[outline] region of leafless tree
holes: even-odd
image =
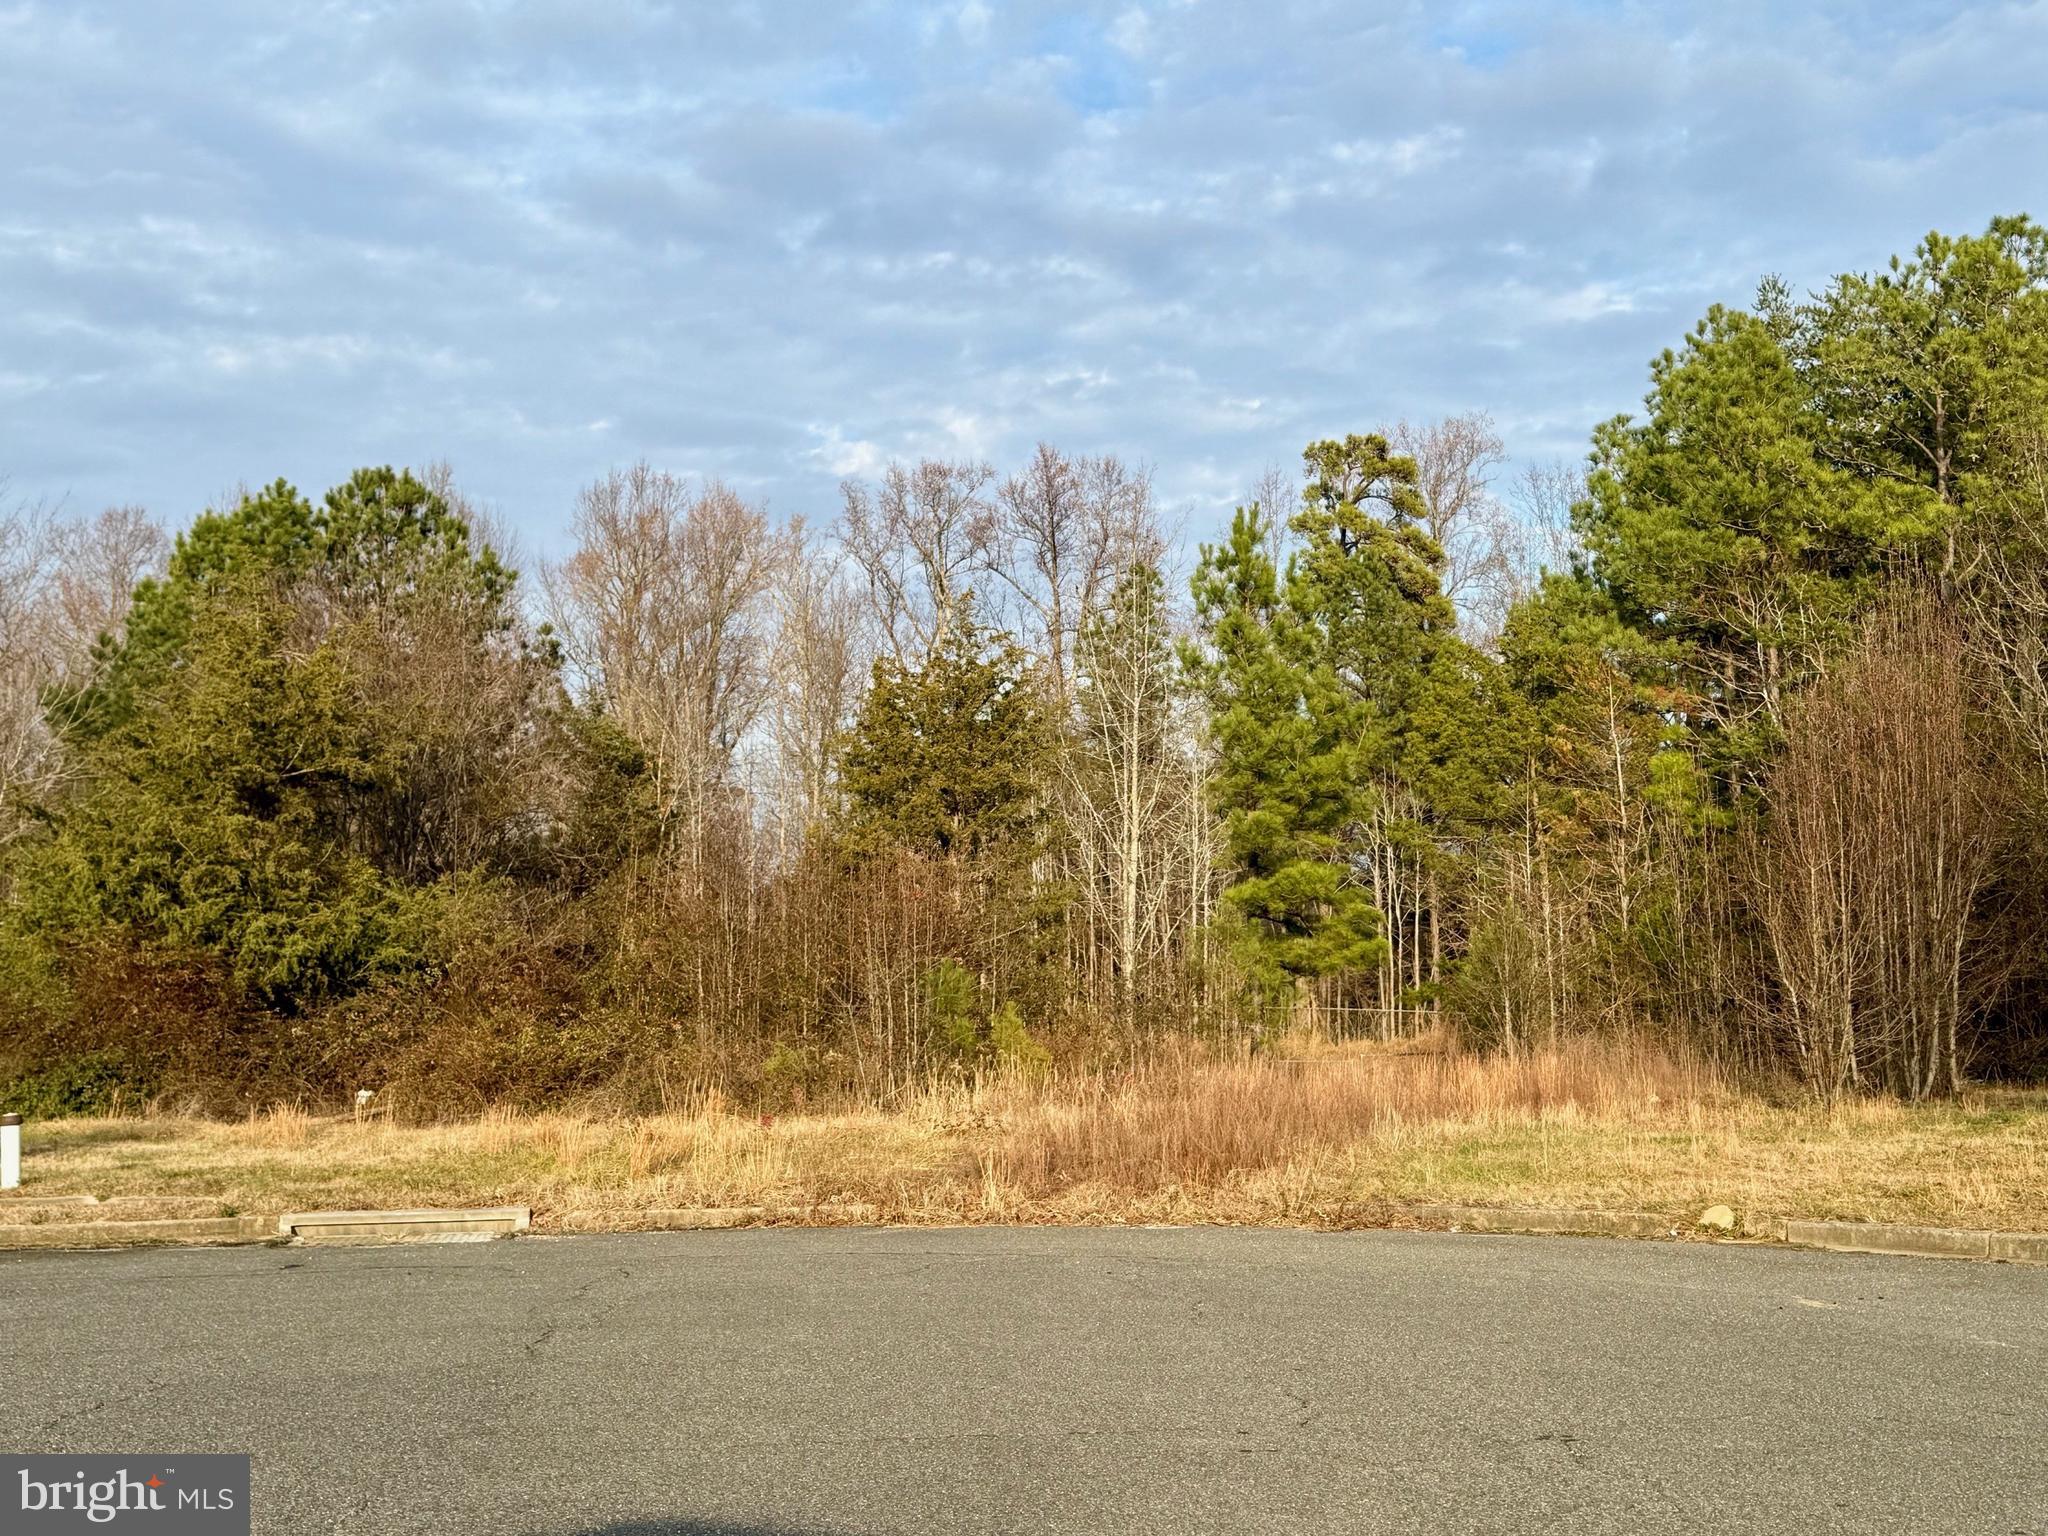
[[[143,578],[162,572],[171,546],[162,528],[139,506],[110,507],[92,519],[65,525],[57,529],[52,616],[59,661],[68,671],[84,667],[100,637],[120,635],[135,588]]]
[[[37,506],[8,501],[0,485],[0,842],[17,832],[22,805],[29,799],[52,792],[62,781],[63,763],[55,722],[46,716],[50,686],[61,680],[85,681],[101,636],[119,637],[136,582],[161,570],[169,541],[138,507],[111,508],[90,519],[66,521]]]
[[[44,785],[52,769],[54,747],[42,713],[42,695],[55,670],[57,651],[52,596],[61,533],[43,508],[0,501],[0,844],[19,831],[22,802]]]
[[[498,509],[473,497],[459,482],[449,460],[436,460],[427,464],[417,476],[429,491],[440,497],[449,510],[467,526],[472,547],[489,547],[505,565],[523,571],[529,566],[527,552],[517,531]]]
[[[1492,475],[1505,460],[1505,447],[1490,418],[1480,413],[1469,413],[1419,425],[1401,421],[1385,433],[1394,452],[1412,457],[1417,469],[1417,487],[1425,506],[1425,528],[1445,552],[1443,591],[1456,602],[1473,582],[1484,579],[1495,552],[1488,548],[1475,525],[1479,509],[1489,498]]]
[[[1185,937],[1183,890],[1191,877],[1186,820],[1198,814],[1203,760],[1187,693],[1180,687],[1171,653],[1171,617],[1162,583],[1149,566],[1134,568],[1080,635],[1073,749],[1061,756],[1061,799],[1090,932],[1107,939],[1116,1000],[1127,1027],[1133,1021],[1140,993],[1171,971],[1176,942]]]
[[[1256,480],[1250,484],[1240,501],[1242,507],[1257,506],[1263,514],[1265,553],[1277,572],[1285,572],[1291,520],[1301,507],[1302,490],[1298,473],[1294,468],[1276,462],[1267,464]]]
[[[1113,456],[1071,458],[1040,442],[1025,469],[1003,481],[979,545],[984,566],[1021,609],[1018,631],[1047,659],[1056,712],[1063,713],[1071,693],[1075,643],[1083,625],[1097,612],[1120,574],[1158,561],[1163,547],[1147,472],[1131,469]]]
[[[799,522],[791,526],[773,594],[776,630],[770,667],[769,725],[778,769],[777,824],[785,842],[784,857],[825,820],[829,805],[833,744],[857,706],[869,657],[870,639],[859,598],[846,581],[834,548]]]
[[[1515,482],[1510,498],[1520,521],[1524,543],[1523,582],[1530,585],[1541,570],[1568,571],[1581,551],[1572,524],[1572,508],[1587,495],[1585,465],[1559,459],[1525,465]]]
[[[1767,778],[1768,818],[1751,847],[1753,899],[1769,944],[1791,1051],[1811,1086],[1828,1098],[1859,1087],[1882,1087],[1917,1098],[1958,1089],[1968,1062],[1975,981],[1969,961],[1982,895],[1993,871],[2004,781],[1995,744],[1985,731],[1961,627],[1952,611],[1928,595],[1890,597],[1866,619],[1853,652],[1787,708],[1787,749]]]
[[[1441,590],[1460,609],[1481,642],[1490,644],[1516,591],[1516,576],[1524,561],[1521,531],[1512,513],[1491,491],[1492,476],[1505,461],[1505,447],[1490,417],[1482,413],[1466,413],[1417,426],[1402,420],[1385,433],[1394,450],[1415,459],[1418,488],[1424,502],[1426,530],[1443,551]]]
[[[548,607],[574,681],[653,755],[662,811],[678,829],[691,870],[700,866],[713,822],[727,819],[737,797],[734,756],[765,704],[773,619],[770,598],[783,550],[762,512],[716,481],[699,490],[644,463],[599,479],[581,493],[575,517],[578,550],[546,576]]]
[[[851,479],[842,484],[844,511],[842,540],[848,556],[862,576],[876,629],[899,664],[916,669],[943,639],[949,628],[963,616],[971,601],[970,578],[981,562],[982,545],[988,535],[990,508],[987,493],[995,474],[989,464],[971,461],[950,462],[926,459],[911,467],[891,462],[875,490]]]
[[[1992,490],[1985,526],[1970,559],[1970,580],[1962,587],[1971,620],[1971,639],[1997,685],[1995,698],[2019,748],[2019,761],[2030,780],[2028,802],[2048,819],[2048,430],[2017,433],[2007,445],[2008,472]]]
[[[555,823],[567,810],[568,781],[551,735],[549,705],[559,696],[521,621],[508,633],[475,605],[451,600],[438,588],[423,601],[405,601],[396,612],[347,612],[326,638],[347,659],[366,714],[379,721],[378,734],[399,753],[389,788],[356,818],[354,834],[377,863],[423,882],[477,868],[503,869],[531,845],[536,828]]]

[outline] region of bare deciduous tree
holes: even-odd
[[[1070,694],[1076,637],[1122,573],[1157,561],[1163,547],[1153,507],[1149,474],[1126,466],[1114,456],[1070,458],[1041,442],[1024,470],[1003,482],[978,545],[985,570],[998,579],[1023,611],[1018,629],[1046,657],[1056,710],[1062,712]]]
[[[41,507],[0,503],[0,844],[19,831],[22,801],[43,785],[52,767],[52,746],[42,711],[42,694],[54,672],[56,644],[52,597],[60,531]]]
[[[122,629],[136,585],[144,578],[162,571],[171,546],[166,535],[142,508],[133,505],[108,508],[94,518],[62,527],[57,533],[53,615],[59,660],[68,670],[84,666],[101,636],[117,636]]]
[[[45,705],[51,683],[67,678],[82,680],[91,665],[99,638],[120,635],[136,582],[161,570],[169,541],[138,507],[111,508],[91,519],[64,522],[41,507],[0,501],[0,843],[18,832],[24,801],[50,792],[62,782],[63,761]]]
[[[844,511],[842,538],[847,554],[863,577],[877,630],[899,665],[918,668],[963,614],[970,599],[969,577],[980,563],[990,510],[986,495],[995,473],[986,462],[949,462],[927,459],[910,468],[891,462],[875,491],[852,479],[842,484]]]
[[[859,600],[843,579],[839,564],[827,545],[799,521],[791,526],[774,593],[776,631],[771,664],[769,723],[778,768],[777,827],[790,846],[799,846],[803,837],[823,823],[828,812],[834,740],[853,716],[863,684],[870,643]]]
[[[762,512],[716,481],[699,490],[643,463],[606,476],[583,490],[575,516],[578,551],[546,576],[550,612],[574,680],[653,755],[662,812],[678,830],[687,864],[695,872],[705,855],[710,830],[736,799],[734,755],[765,704],[771,632],[770,595],[783,550]]]
[[[1173,661],[1171,623],[1163,584],[1151,566],[1134,567],[1079,636],[1077,693],[1072,750],[1062,755],[1062,802],[1075,848],[1079,886],[1091,932],[1107,936],[1116,1000],[1127,1026],[1148,983],[1170,972],[1175,941],[1184,936],[1182,892],[1190,878],[1187,820],[1201,814],[1199,788],[1205,766]]]
[[[1533,584],[1539,568],[1567,572],[1581,551],[1572,523],[1572,508],[1588,494],[1584,464],[1553,460],[1524,466],[1513,487],[1511,499],[1523,531],[1525,556],[1521,578],[1525,589]]]
[[[1417,467],[1417,486],[1426,507],[1425,528],[1444,553],[1441,590],[1460,609],[1480,643],[1491,643],[1517,590],[1516,577],[1524,562],[1522,532],[1511,510],[1491,493],[1492,476],[1505,461],[1505,447],[1489,416],[1470,412],[1417,426],[1402,420],[1385,434],[1396,452],[1413,458]]]
[[[535,827],[555,821],[564,811],[567,787],[544,722],[554,691],[547,670],[530,645],[523,623],[503,631],[473,604],[451,601],[440,591],[427,601],[407,603],[401,613],[354,614],[331,634],[350,659],[367,710],[378,720],[382,739],[402,744],[391,786],[358,821],[356,835],[379,863],[423,882],[480,867],[504,868],[528,846]]]
[[[2029,799],[2037,814],[2048,817],[2048,430],[2018,433],[2007,445],[2009,470],[1993,491],[1988,517],[1971,560],[1970,578],[1963,590],[1968,598],[1973,644],[1999,685],[1995,698],[2019,749],[2018,757],[2030,779]]]
[[[1967,1063],[1975,976],[1966,964],[1981,895],[1992,872],[2003,782],[1994,746],[1984,732],[1961,628],[1952,612],[1927,595],[1910,594],[1889,599],[1866,620],[1852,653],[1787,709],[1787,748],[1768,778],[1769,816],[1751,846],[1753,899],[1769,945],[1792,1051],[1809,1083],[1826,1097],[1879,1085],[1917,1099],[1959,1088]]]

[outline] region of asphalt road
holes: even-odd
[[[1112,1532],[2048,1532],[2048,1270],[1757,1249],[1455,1235],[987,1229],[946,1231],[742,1231],[381,1248],[16,1254],[0,1258],[0,1450],[86,1452],[252,1451],[258,1531],[753,1536],[769,1533]]]

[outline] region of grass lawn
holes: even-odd
[[[1824,1217],[2048,1231],[2048,1092],[1982,1089],[1924,1108],[1868,1100],[1835,1107],[1768,1101],[1732,1088],[1706,1069],[1645,1048],[1583,1045],[1509,1059],[1383,1050],[1220,1062],[1186,1054],[1113,1076],[934,1084],[890,1106],[758,1116],[731,1112],[714,1098],[673,1114],[643,1117],[492,1111],[467,1120],[421,1125],[276,1107],[233,1123],[166,1116],[50,1121],[26,1128],[24,1193],[149,1197],[148,1214],[271,1213],[287,1209],[530,1204],[543,1231],[574,1210],[629,1228],[637,1213],[682,1206],[765,1207],[765,1219],[789,1222],[1219,1222],[1335,1227],[1401,1223],[1403,1206],[1420,1202],[1647,1210],[1683,1220],[1725,1202],[1756,1232],[1774,1217]]]

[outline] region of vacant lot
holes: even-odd
[[[1682,1216],[1725,1202],[1749,1225],[1784,1216],[1903,1220],[2016,1229],[2048,1229],[2048,1093],[1984,1090],[1929,1108],[1868,1101],[1831,1109],[1736,1091],[1705,1067],[1642,1048],[1587,1045],[1502,1059],[1416,1048],[1219,1061],[1183,1054],[1116,1075],[930,1084],[892,1106],[758,1116],[705,1099],[657,1117],[498,1112],[436,1125],[274,1106],[232,1123],[165,1116],[49,1122],[29,1127],[26,1168],[34,1191],[161,1197],[184,1215],[199,1201],[246,1213],[292,1208],[530,1203],[543,1229],[575,1210],[630,1228],[637,1212],[685,1206],[756,1207],[784,1222],[1226,1222],[1324,1227],[1399,1224],[1405,1204],[1429,1201],[1640,1209]]]

